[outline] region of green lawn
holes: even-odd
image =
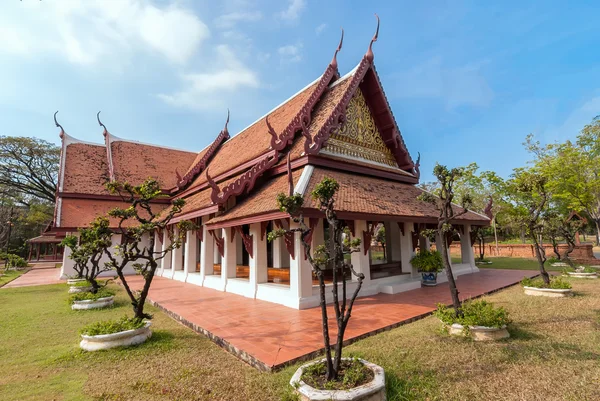
[[[120,287],[115,308],[99,311],[71,311],[67,303],[66,285],[51,285],[0,290],[2,313],[0,328],[0,400],[284,400],[289,380],[297,365],[273,374],[260,372],[240,361],[204,337],[194,333],[152,307],[154,335],[148,343],[133,348],[89,353],[78,350],[78,329],[88,323],[102,319],[115,318],[131,313]],[[360,356],[384,367],[387,373],[388,401],[413,400],[489,400],[512,399],[577,400],[600,399],[600,347],[600,280],[572,280],[578,295],[570,299],[526,297],[518,286],[493,294],[489,299],[509,310],[514,321],[510,328],[513,339],[496,343],[479,343],[448,337],[440,332],[438,321],[432,317],[362,340],[346,348],[348,355]]]
[[[485,258],[493,263],[491,264],[480,264],[476,265],[480,268],[503,269],[530,270],[539,270],[538,264],[535,259],[523,258],[497,257],[491,258]],[[562,271],[563,267],[554,267],[550,266],[550,263],[546,262],[545,266],[546,270],[551,271]]]
[[[2,276],[0,276],[0,287],[1,287],[17,278],[28,271],[30,270],[26,268],[22,270],[15,270],[13,269],[6,271],[2,268],[1,270],[0,268],[0,274],[2,274]]]

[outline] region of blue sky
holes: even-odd
[[[449,2],[281,0],[277,1],[61,0],[10,0],[3,3],[0,21],[0,117],[3,135],[34,136],[58,143],[58,130],[53,125],[52,114],[59,109],[58,119],[69,134],[85,141],[102,142],[102,130],[94,119],[98,109],[110,132],[120,137],[198,151],[210,143],[222,128],[228,107],[231,111],[230,133],[235,134],[323,73],[337,45],[342,25],[345,30],[344,46],[338,57],[341,74],[355,67],[366,50],[375,27],[375,11],[381,18],[380,40],[374,45],[375,62],[401,132],[414,159],[419,151],[422,159],[422,179],[428,181],[435,161],[453,166],[475,162],[506,177],[529,159],[521,144],[528,133],[534,133],[542,142],[570,139],[600,111],[600,35],[596,17],[600,11],[596,2],[527,2]]]

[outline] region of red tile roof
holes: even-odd
[[[110,141],[112,161],[115,179],[119,181],[126,181],[132,184],[139,184],[150,177],[156,179],[160,184],[162,188],[167,189],[175,187],[178,180],[176,171],[182,176],[189,169],[192,163],[197,156],[195,152],[184,151],[127,141],[116,139]]]
[[[250,126],[239,133],[223,144],[210,163],[208,167],[209,172],[212,177],[217,177],[218,175],[254,159],[264,154],[269,150],[271,138],[269,131],[265,122],[265,118],[261,118]],[[300,110],[317,87],[317,81],[303,90],[268,114],[269,122],[278,133],[285,129],[292,119]],[[206,173],[204,170],[189,187],[193,187],[206,182]]]
[[[97,217],[105,215],[112,209],[119,207],[128,207],[129,205],[123,202],[117,201],[82,199],[65,198],[61,200],[61,207],[59,228],[77,228],[86,227]],[[153,212],[157,212],[165,208],[168,204],[153,204],[152,207]],[[111,227],[118,227],[118,219],[111,219]],[[124,226],[134,226],[135,222],[132,220]]]
[[[106,148],[101,145],[95,145],[78,142],[67,144],[64,158],[65,162],[64,171],[63,192],[91,194],[109,194],[104,185],[109,179],[107,161]]]
[[[416,219],[435,221],[438,215],[437,210],[430,204],[416,198],[424,192],[416,186],[399,182],[347,173],[339,171],[315,167],[304,194],[304,206],[308,209],[318,209],[318,205],[312,198],[311,193],[317,184],[327,177],[333,178],[341,185],[336,197],[335,209],[339,213],[354,213],[378,217]],[[287,174],[273,178],[255,191],[247,198],[239,203],[236,207],[226,213],[211,220],[209,224],[223,223],[235,220],[278,211],[276,200],[277,194],[281,192],[287,193]],[[469,212],[456,220],[483,223],[490,222],[487,218],[473,212]],[[302,169],[294,171],[294,182],[298,182]]]
[[[318,205],[309,194],[325,177],[333,178],[339,183],[340,188],[335,197],[335,207],[338,212],[359,213],[369,215],[392,216],[390,217],[437,219],[439,214],[432,204],[417,199],[424,191],[413,185],[378,178],[370,177],[317,167],[314,170],[308,185],[305,196],[305,208],[318,208]],[[469,212],[457,218],[461,220],[483,222],[489,222],[488,218],[473,212]],[[457,211],[462,209],[457,207]]]

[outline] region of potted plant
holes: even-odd
[[[543,279],[539,278],[534,279],[525,277],[521,282],[526,295],[553,297],[567,297],[572,295],[572,285],[564,279],[560,277],[553,277],[548,285]]]
[[[140,344],[144,342],[151,337],[152,333],[150,329],[151,322],[143,319],[135,318],[129,318],[125,316],[119,320],[95,322],[81,329],[80,332],[82,339],[80,343],[81,348],[87,351],[97,351],[122,346],[128,346]]]
[[[579,266],[575,268],[569,267],[563,268],[563,275],[571,277],[579,278],[598,279],[598,270],[592,267],[586,266]]]
[[[299,238],[304,250],[304,254],[319,282],[320,302],[325,358],[301,366],[291,378],[290,383],[302,400],[327,400],[332,399],[355,400],[385,400],[385,380],[383,368],[359,359],[343,358],[344,334],[351,316],[353,307],[364,280],[364,274],[355,270],[346,257],[355,252],[360,252],[360,239],[352,238],[351,231],[345,223],[337,218],[334,206],[336,193],[340,185],[334,180],[327,177],[317,184],[311,194],[329,224],[329,235],[324,244],[317,246],[312,253],[309,238],[312,230],[304,222],[302,206],[304,202],[303,195],[293,193],[293,182],[288,158],[288,173],[290,185],[289,196],[283,193],[277,194],[277,203],[280,210],[290,215],[293,224],[289,230],[280,229],[270,232],[268,237],[270,241],[283,236],[290,239]],[[337,332],[332,345],[329,330],[328,310],[326,302],[325,270],[333,271],[333,281],[331,287]],[[347,287],[348,277],[356,276],[355,287],[350,294]]]
[[[91,292],[81,292],[73,294],[69,299],[72,310],[79,310],[98,309],[113,305],[115,292],[104,288],[103,288],[95,293]]]
[[[85,279],[81,281],[77,281],[71,284],[70,285],[68,293],[71,294],[90,292],[94,289],[93,288],[90,282]]]
[[[443,263],[441,255],[439,251],[432,251],[423,249],[418,252],[418,254],[413,257],[410,262],[421,274],[421,281],[423,286],[437,286],[437,274],[443,270]]]
[[[464,302],[459,309],[458,315],[455,310],[439,303],[434,315],[441,320],[445,328],[450,335],[459,336],[467,336],[476,341],[491,341],[498,340],[510,337],[507,326],[510,322],[507,311],[502,307],[496,307],[492,303],[482,300]]]

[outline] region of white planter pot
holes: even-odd
[[[97,351],[122,346],[128,346],[140,344],[144,342],[151,337],[152,333],[150,329],[151,322],[147,321],[144,327],[138,329],[125,331],[111,334],[98,335],[94,336],[81,335],[82,339],[79,347],[87,351]]]
[[[74,311],[75,310],[100,309],[114,304],[114,296],[110,296],[108,297],[100,298],[96,300],[88,300],[74,301],[71,307]]]
[[[75,293],[88,292],[92,291],[93,287],[91,286],[84,286],[86,287],[78,286],[71,286],[68,292],[68,293],[72,294]]]
[[[598,273],[594,272],[595,273],[587,273],[571,272],[567,272],[567,273],[569,277],[580,278],[597,279],[598,277]]]
[[[551,264],[552,267],[567,267],[568,265],[567,263],[561,262],[556,262]]]
[[[555,297],[567,297],[572,295],[572,289],[558,289],[540,288],[530,287],[524,286],[524,291],[526,295],[538,296]]]
[[[492,261],[477,261],[474,263],[478,264],[491,265],[492,263]]]
[[[86,281],[86,279],[79,279],[75,278],[77,279],[68,279],[67,282],[68,285],[74,285],[74,284]]]
[[[447,328],[450,335],[459,336],[464,336],[468,335],[475,341],[494,341],[502,339],[509,338],[510,334],[506,328],[506,325],[499,328],[483,326],[469,326],[469,330],[467,331],[464,330],[464,326],[456,323],[451,325],[446,325]]]
[[[358,360],[374,372],[374,377],[372,381],[361,386],[347,390],[322,390],[316,389],[308,385],[301,380],[302,373],[305,368],[319,362],[326,361],[323,358],[322,360],[309,363],[301,366],[295,373],[290,380],[290,384],[296,389],[296,393],[300,396],[300,401],[323,401],[332,400],[336,401],[340,400],[347,401],[386,401],[384,369],[379,366],[360,359]],[[350,360],[350,358],[341,358],[344,360]]]

